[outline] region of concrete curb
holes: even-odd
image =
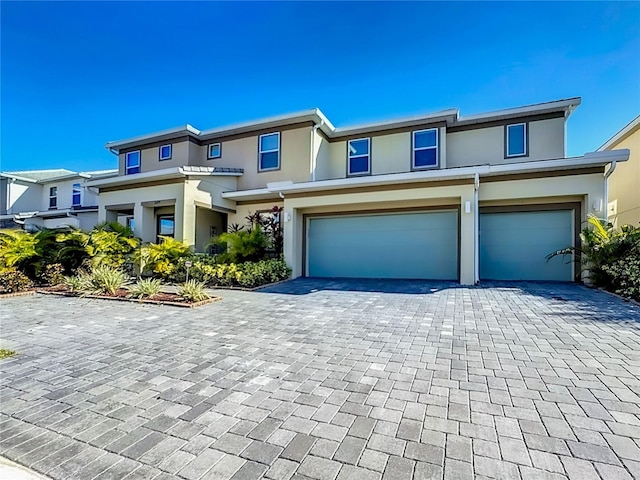
[[[49,478],[41,475],[29,469],[7,459],[3,457],[0,457],[0,477],[4,480],[49,480]]]

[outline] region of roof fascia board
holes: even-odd
[[[619,131],[612,137],[601,146],[599,147],[597,151],[602,151],[606,150],[610,148],[616,144],[624,140],[636,130],[640,127],[640,114],[637,117]]]
[[[461,116],[456,123],[456,125],[462,125],[487,122],[498,119],[518,117],[556,111],[564,111],[566,118],[578,106],[582,103],[580,96],[568,99],[555,101],[507,109],[484,113],[465,116]]]

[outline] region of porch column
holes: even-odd
[[[460,283],[463,285],[475,285],[475,274],[476,252],[480,249],[476,249],[476,244],[479,240],[475,232],[475,203],[474,186],[470,185],[460,197],[460,267]],[[469,208],[467,212],[467,201]]]
[[[175,210],[175,238],[183,241],[193,249],[195,249],[196,210],[196,205],[192,198],[185,198],[186,196],[176,199]]]
[[[112,210],[108,210],[104,205],[100,205],[98,211],[98,223],[109,222],[117,222],[117,212]]]
[[[296,278],[302,276],[303,270],[303,245],[306,240],[302,237],[303,231],[303,215],[296,209],[289,206],[285,198],[283,213],[283,251],[285,260],[287,264],[292,270],[292,278]]]
[[[142,239],[143,242],[156,242],[156,231],[154,209],[153,207],[144,207],[141,203],[137,203],[134,207],[134,235]]]

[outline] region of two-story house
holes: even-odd
[[[66,227],[71,227],[89,230],[98,222],[98,191],[86,187],[87,180],[101,178],[116,174],[116,170],[110,170],[87,172],[75,172],[63,169],[0,172],[0,228],[22,227],[30,231],[46,228],[52,229]]]
[[[399,278],[454,280],[469,285],[481,280],[574,280],[580,271],[572,261],[560,257],[545,259],[550,252],[577,244],[581,227],[589,213],[603,216],[606,203],[605,174],[608,165],[628,160],[629,150],[589,153],[580,157],[566,158],[566,120],[581,101],[575,98],[463,117],[454,109],[429,114],[337,129],[318,109],[204,131],[188,126],[106,144],[119,158],[119,175],[87,183],[99,189],[99,219],[133,218],[136,234],[149,242],[161,235],[174,235],[201,251],[205,242],[232,223],[243,223],[248,212],[265,211],[276,205],[283,207],[284,255],[295,276]]]
[[[617,227],[627,224],[636,226],[640,225],[640,117],[639,115],[600,147],[597,151],[607,151],[624,148],[630,149],[630,157],[627,162],[618,166],[613,170],[608,178],[608,204],[607,215],[609,220]]]

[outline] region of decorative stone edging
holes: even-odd
[[[29,291],[18,292],[8,293],[4,293],[0,294],[0,299],[5,298],[15,297],[32,295],[37,292],[33,290],[27,290]]]
[[[177,302],[157,300],[147,299],[139,299],[123,297],[114,297],[94,295],[86,295],[82,296],[69,292],[57,292],[38,290],[37,293],[47,295],[52,295],[79,298],[84,298],[106,300],[134,303],[141,303],[159,305],[166,305],[187,308],[193,308],[197,307],[222,300],[222,297],[214,297],[198,302],[189,303],[183,302]]]

